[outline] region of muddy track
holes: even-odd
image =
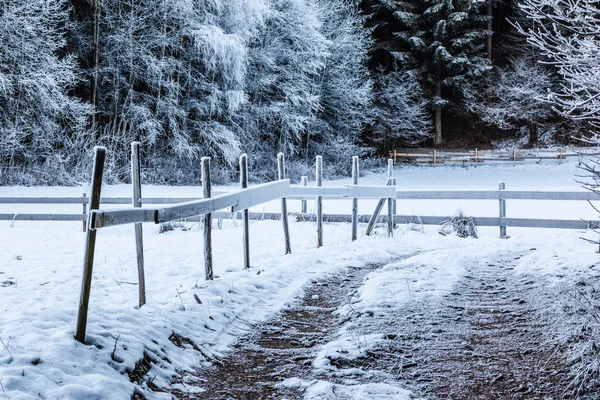
[[[334,312],[361,285],[365,275],[375,269],[375,264],[362,267],[350,267],[341,274],[313,281],[302,298],[295,305],[268,321],[254,327],[255,334],[242,338],[234,347],[234,351],[225,358],[207,368],[199,370],[194,374],[194,380],[198,382],[205,391],[198,393],[185,393],[173,390],[173,395],[180,399],[242,400],[275,399],[302,399],[302,393],[275,386],[287,378],[294,377],[313,379],[314,375],[312,364],[314,357],[315,346],[326,343],[339,329],[338,318]]]
[[[494,262],[483,262],[468,269],[464,278],[434,307],[407,310],[405,329],[400,329],[401,337],[398,344],[413,357],[415,368],[403,375],[405,381],[416,392],[433,399],[550,399],[571,398],[568,393],[568,370],[564,364],[563,357],[545,334],[552,328],[549,320],[542,317],[543,313],[556,298],[556,294],[546,289],[548,285],[542,280],[524,275],[514,275],[513,268],[516,255]]]
[[[270,320],[254,327],[255,333],[241,339],[226,358],[196,372],[193,377],[205,391],[198,393],[171,392],[179,399],[243,400],[266,399],[301,399],[302,390],[281,388],[276,385],[287,378],[299,378],[305,381],[317,379],[340,383],[349,372],[356,383],[380,381],[399,385],[413,391],[416,398],[465,400],[514,399],[585,399],[568,393],[569,373],[559,348],[551,344],[552,319],[545,315],[557,299],[557,293],[539,277],[514,274],[514,265],[520,254],[511,254],[489,262],[482,261],[468,267],[465,274],[450,292],[441,297],[417,299],[391,308],[384,317],[370,313],[353,312],[347,316],[338,316],[335,312],[341,305],[350,303],[366,277],[375,267],[351,268],[343,273],[313,282],[304,295],[293,307]],[[314,369],[312,364],[319,346],[334,339],[342,326],[358,335],[379,334],[383,339],[366,351],[367,356],[351,360],[332,360],[332,365],[341,373]],[[362,371],[357,375],[350,371]]]

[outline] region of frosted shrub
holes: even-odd
[[[473,217],[466,216],[462,210],[463,209],[458,209],[454,216],[446,218],[441,224],[439,231],[440,234],[444,236],[454,233],[459,237],[464,238],[471,237],[478,238],[477,229]]]

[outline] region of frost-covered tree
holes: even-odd
[[[429,112],[428,102],[423,96],[421,88],[417,81],[408,73],[392,73],[388,74],[380,74],[376,81],[376,94],[375,103],[379,112],[375,119],[373,129],[373,141],[388,150],[392,150],[399,145],[413,145],[428,139],[431,134],[431,120]]]
[[[553,87],[553,78],[551,73],[541,66],[536,64],[530,57],[522,56],[511,61],[509,66],[497,69],[487,88],[483,90],[465,90],[465,104],[469,110],[476,113],[482,122],[505,130],[516,129],[526,127],[529,133],[529,145],[535,145],[538,140],[538,126],[548,120],[553,114],[552,107],[548,100],[548,91]]]
[[[321,72],[319,94],[320,107],[316,117],[316,121],[309,129],[316,131],[311,134],[314,143],[313,152],[321,154],[339,154],[340,159],[350,154],[340,154],[340,142],[347,143],[349,150],[354,145],[367,124],[372,121],[372,84],[367,66],[369,49],[372,43],[367,31],[362,27],[363,21],[355,7],[346,0],[320,0],[317,4],[321,21],[321,31],[328,41],[328,53],[324,68]]]
[[[224,161],[233,161],[240,153],[239,135],[234,120],[246,98],[244,90],[247,66],[247,43],[261,25],[266,5],[262,0],[205,1],[201,0],[105,0],[98,3],[97,23],[93,24],[92,10],[82,5],[75,15],[82,26],[83,38],[92,39],[94,32],[98,32],[98,62],[96,66],[87,41],[77,36],[72,36],[72,43],[78,47],[84,69],[91,83],[82,93],[83,99],[92,91],[97,69],[96,110],[96,129],[98,142],[106,145],[122,158],[120,164],[125,166],[128,141],[140,139],[150,159],[162,163],[166,160],[181,166],[192,166],[201,155],[210,155]]]
[[[247,146],[255,147],[257,153],[266,145],[271,149],[289,154],[298,154],[310,144],[310,128],[315,121],[317,112],[321,110],[320,100],[322,79],[322,73],[325,67],[330,43],[320,31],[321,25],[316,8],[311,0],[272,0],[263,28],[253,38],[249,44],[249,68],[246,80],[246,89],[248,97],[248,104],[241,124],[245,133]]]
[[[78,81],[75,61],[71,56],[64,54],[65,32],[68,27],[68,15],[65,0],[44,0],[18,1],[0,0],[0,98],[0,161],[4,166],[23,168],[35,168],[42,169],[49,174],[43,177],[47,182],[57,182],[65,173],[69,174],[77,162],[75,155],[83,147],[86,140],[85,122],[89,108],[66,94]]]
[[[562,79],[560,90],[550,91],[550,99],[559,111],[570,118],[590,121],[598,127],[600,122],[600,0],[523,0],[519,6],[521,10],[532,23],[528,26],[516,24],[520,32],[527,36],[527,41],[538,50],[542,57],[540,61],[554,66]]]

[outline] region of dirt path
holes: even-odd
[[[416,397],[432,399],[541,399],[578,398],[568,396],[568,370],[562,363],[562,358],[548,342],[544,332],[551,330],[550,320],[542,318],[543,312],[556,298],[556,294],[547,288],[543,280],[513,273],[514,261],[520,256],[516,254],[491,262],[482,261],[467,268],[466,274],[455,286],[452,292],[436,300],[413,301],[394,309],[387,319],[382,320],[368,313],[355,315],[341,323],[334,311],[350,300],[367,275],[376,267],[351,268],[343,274],[314,282],[296,306],[267,322],[256,327],[256,334],[241,339],[230,356],[209,368],[198,371],[195,377],[206,391],[199,393],[172,392],[179,399],[302,399],[302,390],[281,388],[276,385],[285,379],[295,377],[307,381],[320,379],[331,382],[343,382],[348,375],[342,372],[354,370],[364,371],[351,377],[357,383],[392,380],[414,392]],[[367,356],[334,365],[340,372],[313,369],[312,364],[319,346],[331,340],[342,326],[356,331],[357,335],[382,334],[385,340],[368,349]]]
[[[196,377],[206,391],[199,393],[172,392],[178,399],[234,399],[238,400],[271,399],[302,399],[302,393],[289,389],[279,388],[275,385],[287,378],[296,377],[310,379],[314,378],[312,363],[315,347],[326,342],[338,330],[337,317],[334,312],[361,284],[366,274],[377,266],[349,267],[344,273],[313,282],[303,297],[295,306],[263,324],[255,327],[256,334],[241,339],[235,346],[232,354],[211,368],[199,371]]]
[[[546,335],[552,327],[552,321],[542,318],[543,312],[557,299],[556,294],[547,289],[544,281],[537,278],[514,274],[513,267],[516,256],[472,266],[450,294],[446,295],[437,306],[408,310],[405,318],[406,326],[401,331],[400,346],[413,355],[415,369],[403,377],[413,388],[431,398],[446,399],[551,399],[568,398],[568,371],[555,347],[549,343]]]

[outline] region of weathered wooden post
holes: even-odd
[[[389,237],[393,237],[394,218],[393,207],[393,198],[388,198],[388,219],[387,223],[388,229],[388,235]],[[394,185],[394,178],[390,178],[390,185]]]
[[[393,177],[393,162],[392,160],[388,160],[388,180]],[[396,214],[397,210],[396,205],[397,207],[397,202],[395,198],[393,201],[393,210],[392,210],[394,215]],[[393,182],[388,182],[388,184],[393,185],[395,188],[396,184],[396,180],[394,177]],[[394,222],[394,229],[396,225],[394,220]]]
[[[213,280],[212,246],[212,230],[211,232],[212,218],[211,212],[204,215],[204,252],[205,274],[205,280]],[[210,162],[210,157],[201,157],[201,175],[203,190],[203,198],[211,198]]]
[[[504,199],[500,199],[499,202],[499,217],[501,218],[505,218],[506,216],[506,200]],[[507,234],[506,230],[506,226],[502,226],[502,223],[500,223],[500,238],[505,238]],[[505,182],[499,182],[499,186],[500,196],[503,194],[501,192],[505,190]]]
[[[433,150],[433,163],[434,167],[436,166],[437,158],[437,150]]]
[[[352,198],[352,227],[351,240],[354,241],[357,239],[358,225],[358,198]],[[359,156],[352,156],[352,185],[358,185],[359,171]]]
[[[139,208],[142,206],[141,189],[140,148],[140,142],[131,142],[131,169],[132,177],[133,195],[132,199],[134,208]],[[139,306],[146,304],[145,287],[144,259],[143,244],[143,232],[142,223],[135,223],[135,233],[136,251],[138,271],[139,293]]]
[[[245,208],[242,212],[243,216],[243,240],[244,262],[244,268],[249,269],[250,267],[250,255],[249,232],[249,210]],[[246,154],[242,154],[239,161],[240,167],[240,182],[242,190],[248,188],[248,163]]]
[[[513,148],[513,165],[516,166],[516,148]]]
[[[84,344],[85,340],[89,302],[93,269],[94,254],[96,239],[96,229],[91,229],[88,226],[84,253],[82,282],[75,339]],[[106,153],[106,148],[97,146],[94,149],[94,163],[91,186],[90,205],[89,210],[99,209],[102,182],[102,178]],[[88,213],[88,223],[92,214]]]
[[[288,217],[287,208],[287,200],[284,196],[281,200],[282,209],[282,213],[281,215],[283,226],[285,241],[285,254],[290,254],[291,252],[290,236],[289,231]],[[277,157],[278,173],[278,180],[285,179],[285,158],[283,153],[278,153]]]
[[[302,214],[306,214],[307,212],[307,200],[301,200],[301,212]],[[308,183],[308,177],[306,176],[302,176],[301,179],[301,186],[302,186],[306,187]]]
[[[322,196],[317,196],[316,203],[317,201],[317,249],[323,245],[323,215],[322,200]],[[316,181],[317,187],[322,187],[322,156],[316,156]]]
[[[86,229],[87,225],[87,195],[84,191],[82,198],[83,196],[82,209],[82,214],[84,215],[84,219],[82,221],[82,225],[83,231],[85,234],[87,227]]]

